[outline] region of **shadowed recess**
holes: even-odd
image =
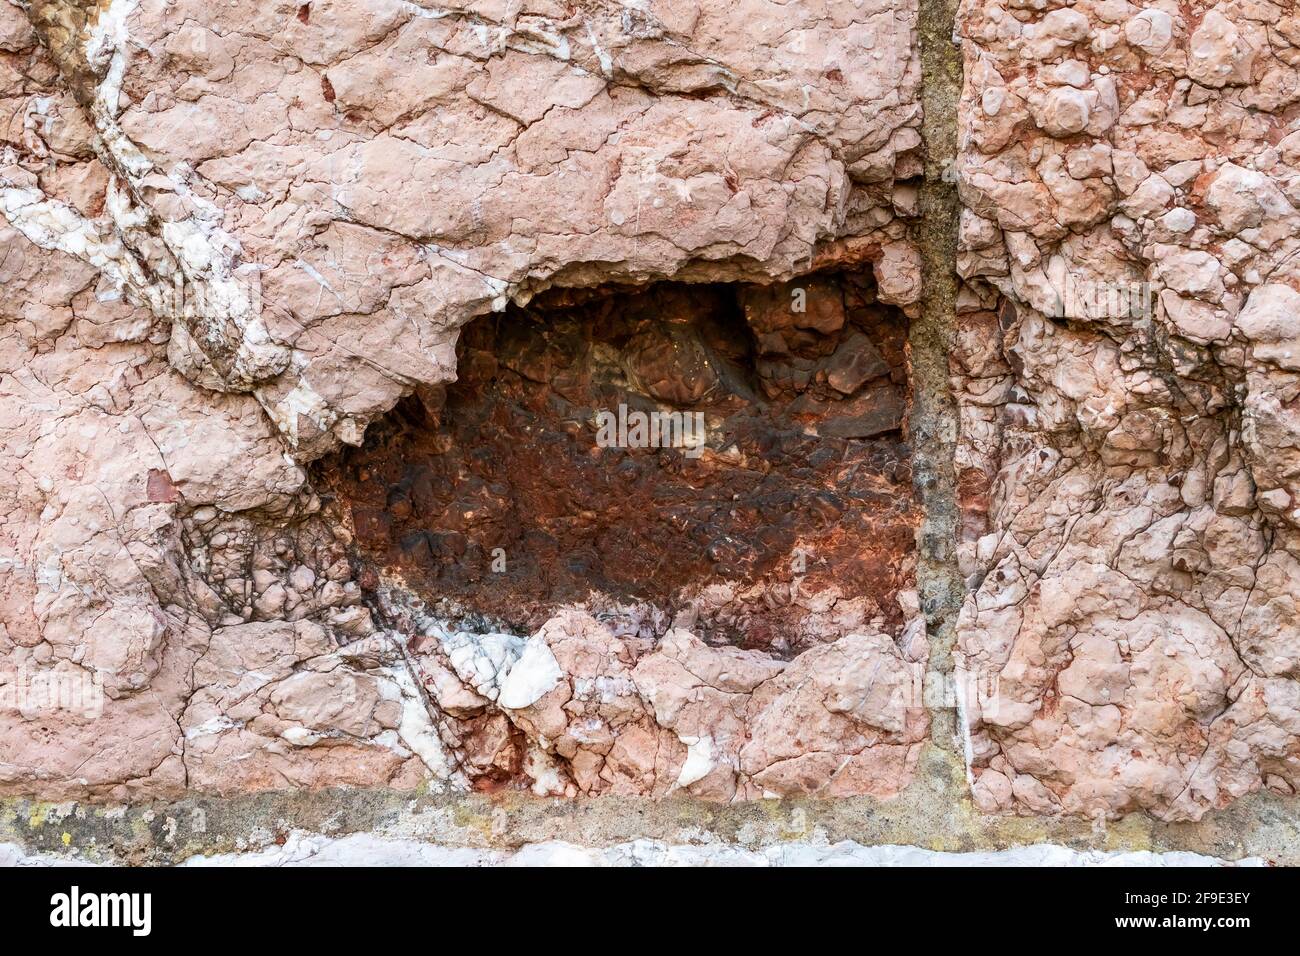
[[[808,276],[779,286],[659,284],[645,289],[557,290],[469,325],[458,343],[458,382],[409,397],[369,432],[365,444],[317,463],[317,485],[333,494],[355,529],[363,586],[395,573],[426,600],[442,600],[520,631],[538,627],[558,605],[596,599],[645,608],[660,626],[677,619],[710,640],[788,655],[871,622],[895,632],[903,621],[897,594],[913,587],[913,536],[918,518],[904,428],[907,409],[906,319],[897,309],[877,303],[871,277],[857,272]]]

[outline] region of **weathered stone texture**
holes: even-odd
[[[922,130],[918,6],[910,0],[655,0],[619,2],[9,0],[0,5],[0,706],[0,792],[43,798],[113,799],[345,786],[736,800],[797,795],[894,797],[911,785],[942,706],[921,675],[955,677],[966,752],[935,757],[966,790],[932,792],[979,813],[1197,819],[1261,788],[1289,797],[1300,784],[1300,28],[1294,5],[1263,0],[998,0],[964,3],[957,20],[965,71],[956,132],[961,220],[921,226]],[[628,456],[622,473],[588,441],[592,408],[630,397],[647,407],[711,415],[702,466],[665,455]],[[504,591],[453,568],[537,538],[551,548]],[[955,227],[961,296],[948,317],[945,288],[921,289]],[[32,676],[103,693],[79,708],[34,702]],[[951,546],[967,591],[955,638],[925,634],[952,598]],[[784,560],[811,538],[829,558],[803,590]],[[617,522],[617,511],[657,501],[678,520]],[[948,332],[955,419],[934,374]],[[620,473],[660,493],[618,500]],[[558,480],[597,472],[589,502]],[[956,434],[955,501],[940,453]],[[560,323],[521,337],[500,327],[523,320]],[[700,332],[723,315],[732,352]],[[957,541],[934,540],[956,511]],[[911,320],[930,351],[905,344]]]
[[[554,287],[781,281],[819,269],[868,269],[878,301],[905,314],[919,297],[919,260],[905,226],[914,209],[920,126],[914,4],[822,2],[797,13],[777,2],[615,3],[194,2],[36,0],[0,6],[0,189],[5,297],[0,306],[0,466],[14,480],[0,487],[0,635],[10,696],[0,714],[0,789],[47,798],[125,799],[191,790],[230,792],[292,787],[528,784],[540,792],[693,793],[718,799],[813,791],[890,795],[906,784],[926,730],[914,673],[926,650],[910,583],[905,450],[896,454],[902,531],[880,605],[839,620],[800,654],[720,648],[679,628],[644,647],[571,610],[531,638],[454,631],[375,617],[419,602],[407,589],[379,603],[348,528],[316,494],[310,463],[351,443],[406,395],[424,399],[455,378],[459,327]],[[775,393],[804,393],[815,369],[814,402],[882,392],[842,420],[838,446],[867,434],[902,434],[902,344],[885,364],[859,330],[863,352],[834,357],[840,329],[805,331],[768,322],[764,380]],[[103,688],[102,710],[36,706],[25,696],[32,673]],[[526,702],[518,689],[546,647],[557,678]],[[650,354],[643,378],[664,408],[693,396],[666,392]],[[810,322],[834,319],[813,291]]]
[[[1300,24],[1290,3],[1078,3],[967,3],[960,18],[966,65],[959,185],[964,203],[959,258],[967,284],[952,371],[961,406],[962,565],[972,588],[960,625],[959,648],[967,670],[1000,690],[994,705],[970,713],[975,802],[987,811],[1112,815],[1142,809],[1170,819],[1194,818],[1262,787],[1290,795],[1300,781],[1300,562],[1300,421],[1296,408],[1300,377],[1290,349],[1300,331],[1296,206],[1300,203]],[[1145,309],[1139,283],[1150,283],[1151,309]]]

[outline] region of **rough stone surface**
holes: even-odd
[[[960,14],[966,69],[959,182],[963,205],[959,261],[966,284],[951,369],[960,407],[961,566],[971,588],[959,628],[959,656],[976,680],[999,683],[996,706],[970,712],[973,799],[987,812],[1111,816],[1142,809],[1168,819],[1192,819],[1263,787],[1289,796],[1300,782],[1300,629],[1296,601],[1300,580],[1299,376],[1292,350],[1300,324],[1296,255],[1300,176],[1300,25],[1291,4],[1236,2],[1139,5],[1081,0],[1072,4],[967,3]]]
[[[782,4],[746,3],[742,38],[734,4],[356,3],[226,4],[41,1],[1,7],[7,116],[0,186],[6,296],[3,330],[4,467],[18,479],[4,494],[4,642],[14,703],[0,717],[0,787],[13,794],[100,799],[286,788],[527,786],[541,793],[692,793],[723,800],[815,791],[891,795],[907,783],[925,733],[917,667],[927,651],[910,569],[912,510],[904,430],[906,317],[919,297],[919,257],[908,236],[920,142],[914,5],[826,3],[793,33]],[[545,592],[521,633],[441,628],[424,605],[449,595],[391,578],[391,563],[366,559],[373,529],[316,492],[329,486],[340,444],[358,445],[403,396],[430,408],[456,375],[458,330],[477,315],[508,319],[545,289],[640,288],[665,280],[736,285],[746,377],[735,408],[790,405],[789,463],[768,506],[785,525],[761,540],[760,570],[745,564],[762,526],[731,506],[763,476],[767,446],[707,448],[738,489],[716,501],[691,612],[625,634],[618,623],[649,609],[569,610]],[[702,368],[680,367],[679,342],[651,328],[628,348],[634,391],[665,411],[700,401],[710,386]],[[800,593],[801,567],[765,583],[754,578],[818,531],[853,574]],[[34,706],[33,676],[91,690],[88,708]],[[461,346],[543,382],[535,354]],[[796,275],[855,270],[870,296],[849,302],[837,283]],[[643,307],[653,321],[672,311],[671,291]],[[439,536],[461,531],[450,511],[430,521]],[[882,338],[864,316],[873,308],[891,324]],[[806,474],[801,458],[820,441],[819,466]],[[761,651],[735,634],[770,630]],[[700,617],[712,644],[691,635]]]
[[[951,20],[943,0],[658,0],[611,2],[10,0],[0,3],[0,605],[0,796],[85,808],[345,791],[508,804],[538,796],[713,807],[814,800],[908,815],[912,829],[856,836],[953,848],[1049,842],[1080,827],[1162,826],[1160,843],[1237,859],[1246,833],[1272,845],[1292,832],[1300,767],[1300,22],[1292,5],[1261,0],[967,0]],[[605,447],[593,416],[618,408],[703,417],[699,441]],[[587,862],[673,862],[696,836],[613,828]],[[333,851],[297,836],[304,860]],[[751,847],[736,862],[781,862]],[[509,846],[565,838],[550,829]],[[208,852],[198,827],[186,855]]]
[[[460,769],[485,786],[523,771],[538,795],[615,794],[667,795],[680,790],[706,798],[724,800],[805,794],[894,796],[907,780],[918,757],[927,719],[919,704],[922,663],[908,660],[892,638],[867,629],[806,651],[788,663],[760,652],[708,645],[685,628],[675,628],[653,641],[626,634],[578,609],[560,612],[527,641],[504,634],[447,634],[425,625],[427,636],[412,647],[416,671],[433,699],[448,716],[450,742],[463,761]]]
[[[660,635],[678,614],[688,615],[720,641],[786,656],[870,622],[897,633],[914,605],[912,555],[916,518],[908,444],[900,436],[906,405],[906,321],[872,303],[875,289],[820,278],[806,281],[809,312],[789,313],[790,290],[768,287],[660,286],[651,293],[604,297],[569,309],[512,311],[500,321],[471,325],[461,343],[458,383],[448,389],[419,394],[373,431],[363,448],[318,462],[314,472],[369,564],[390,569],[432,601],[456,601],[518,633],[535,632],[559,604],[586,600],[594,593],[620,602],[622,615],[642,618],[636,630]],[[619,447],[617,431],[658,437],[657,447]],[[668,420],[660,410],[667,400],[676,409]]]

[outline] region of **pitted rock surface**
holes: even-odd
[[[1300,33],[1293,5],[1265,3],[1079,3],[964,4],[960,18],[966,65],[959,186],[964,204],[960,260],[968,284],[952,367],[961,410],[962,564],[972,588],[959,628],[959,650],[969,671],[1001,686],[997,708],[971,712],[975,801],[986,811],[1107,816],[1143,809],[1165,819],[1193,819],[1262,787],[1289,796],[1300,781],[1300,628],[1295,597],[1300,580],[1300,472],[1296,467],[1298,370],[1289,349],[1300,326],[1295,259],[1300,191]]]

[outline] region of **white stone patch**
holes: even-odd
[[[401,0],[399,5],[402,9],[416,17],[426,19],[442,19],[452,14],[453,10],[434,8],[432,9],[421,6],[408,0]]]
[[[477,634],[461,631],[442,637],[442,642],[451,664],[457,675],[483,697],[493,701],[498,700],[502,685],[511,669],[522,656],[526,640],[515,635],[500,633]]]
[[[109,117],[117,117],[121,86],[128,58],[126,46],[128,38],[126,22],[138,5],[138,0],[113,0],[107,7],[100,10],[98,17],[90,27],[86,48],[87,61],[91,64],[102,66],[108,60],[108,70],[96,93],[97,102]]]
[[[508,45],[513,49],[530,54],[549,56],[564,62],[571,61],[571,48],[568,40],[559,30],[553,22],[540,17],[522,17],[511,35]]]
[[[73,858],[66,858],[48,854],[34,853],[29,854],[16,844],[8,843],[1,843],[0,848],[0,868],[21,867],[47,867],[56,866],[85,867],[97,865],[90,862]]]
[[[548,645],[537,635],[527,641],[520,656],[501,682],[498,703],[505,709],[521,709],[532,705],[549,692],[564,675]]]
[[[338,838],[293,831],[282,846],[274,846],[255,852],[190,857],[180,865],[188,867],[333,866],[480,866],[498,864],[504,855],[499,851],[443,846],[412,840],[390,839],[366,833],[360,833]]]
[[[677,787],[684,788],[702,779],[715,768],[713,739],[709,736],[696,737],[679,735],[679,739],[688,747],[687,757],[679,773],[676,783]]]
[[[424,698],[407,668],[401,664],[381,670],[388,680],[380,682],[380,692],[387,699],[399,699],[402,709],[398,732],[402,741],[424,764],[436,778],[445,779],[451,775],[450,764]]]
[[[126,249],[114,235],[101,236],[94,223],[82,216],[72,207],[59,201],[46,198],[41,191],[33,187],[12,187],[0,188],[0,214],[16,229],[40,248],[66,253],[82,260],[99,270],[113,283],[120,286],[139,277],[138,267]]]
[[[323,397],[301,376],[298,382],[280,401],[273,405],[262,402],[263,407],[282,433],[296,446],[299,441],[298,422],[300,414],[305,416],[322,431],[326,431],[334,424],[338,416]]]
[[[584,20],[585,32],[600,65],[602,73],[607,79],[612,78],[613,74],[612,68],[613,64],[611,56],[600,44],[596,33],[590,20]]]
[[[224,715],[217,715],[200,724],[185,729],[184,736],[187,741],[207,736],[218,735],[226,730],[241,727],[241,723],[236,722]]]
[[[96,147],[111,158],[105,165],[122,172],[137,190],[149,176],[161,177],[174,192],[197,210],[186,219],[162,222],[162,239],[188,282],[183,311],[168,276],[154,279],[145,275],[138,265],[110,270],[82,251],[66,249],[100,268],[121,285],[125,280],[160,317],[213,323],[222,327],[232,321],[241,334],[229,377],[233,386],[243,387],[278,374],[288,362],[290,350],[271,339],[261,318],[261,299],[256,277],[234,266],[241,250],[239,241],[221,228],[222,210],[190,190],[187,180],[197,174],[183,165],[169,172],[156,168],[118,125],[120,89],[130,56],[127,22],[138,6],[138,0],[113,0],[90,28],[84,48],[89,62],[106,69],[91,110],[98,134]],[[144,210],[136,208],[128,192],[111,183],[105,208],[121,236],[129,236],[132,228],[145,222]],[[79,245],[75,235],[64,240],[65,244]],[[121,259],[132,260],[124,251]]]
[[[865,846],[849,840],[830,845],[795,841],[755,849],[721,842],[686,845],[643,839],[602,848],[585,847],[561,841],[529,844],[514,851],[448,846],[407,838],[395,838],[373,833],[356,833],[338,838],[293,830],[283,844],[248,852],[189,857],[181,866],[583,866],[606,867],[631,866],[936,866],[957,867],[1022,866],[1070,867],[1117,866],[1123,867],[1264,866],[1267,862],[1255,856],[1234,862],[1184,851],[1162,853],[1077,850],[1048,843],[1001,850],[952,853],[898,845]],[[29,854],[14,844],[0,844],[0,866],[88,865],[83,861],[41,854]]]
[[[310,747],[320,741],[321,736],[301,726],[291,726],[282,731],[281,737],[294,746],[303,747]]]

